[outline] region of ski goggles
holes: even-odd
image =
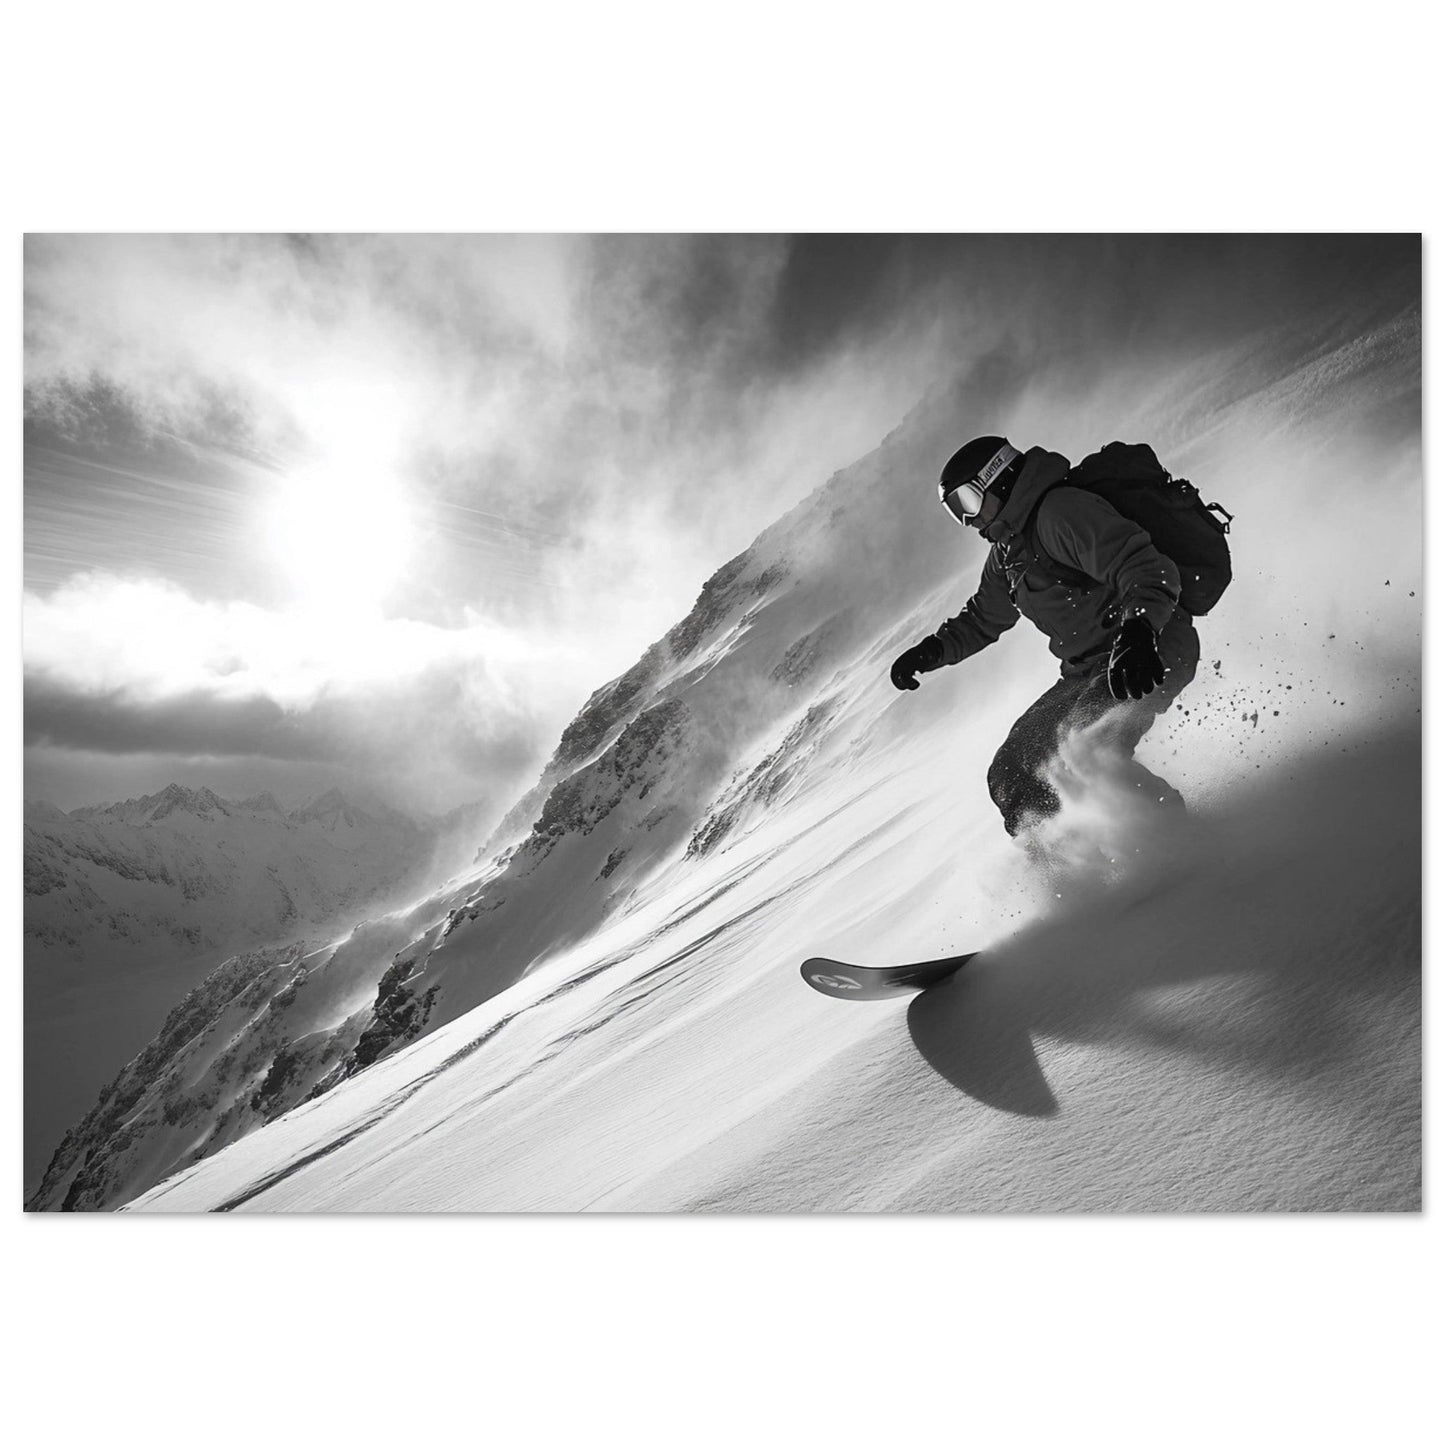
[[[945,490],[944,484],[940,483],[941,502],[958,522],[965,525],[981,511],[985,495],[992,484],[1013,461],[1023,454],[1006,442],[981,470],[978,476],[951,490]]]
[[[976,481],[970,481],[943,495],[943,504],[959,523],[965,524],[980,513],[983,504],[984,490]]]

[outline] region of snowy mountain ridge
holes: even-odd
[[[285,815],[268,795],[239,804],[222,798],[208,788],[191,789],[173,783],[155,794],[63,813],[44,803],[27,803],[25,820],[26,938],[30,949],[82,953],[99,942],[154,950],[175,946],[198,950],[255,939],[279,939],[288,929],[309,928],[349,907],[361,906],[423,872],[431,862],[427,830],[396,812],[373,818],[334,790]]]

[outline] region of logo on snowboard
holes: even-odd
[[[861,989],[862,985],[859,981],[845,976],[831,975],[818,973],[810,976],[813,983],[840,990]]]

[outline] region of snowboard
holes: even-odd
[[[918,991],[949,978],[977,955],[970,953],[931,960],[880,966],[859,965],[822,957],[809,958],[801,966],[802,976],[809,986],[830,997],[859,1001],[883,999]]]

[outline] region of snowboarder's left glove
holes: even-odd
[[[1145,617],[1137,616],[1124,622],[1115,636],[1110,655],[1107,674],[1110,693],[1116,700],[1139,699],[1150,693],[1165,681],[1165,669],[1159,655],[1154,630]]]
[[[896,659],[890,670],[890,679],[899,690],[916,690],[919,685],[916,679],[916,673],[935,670],[943,665],[944,659],[943,645],[935,635],[929,635],[919,643],[909,648]]]

